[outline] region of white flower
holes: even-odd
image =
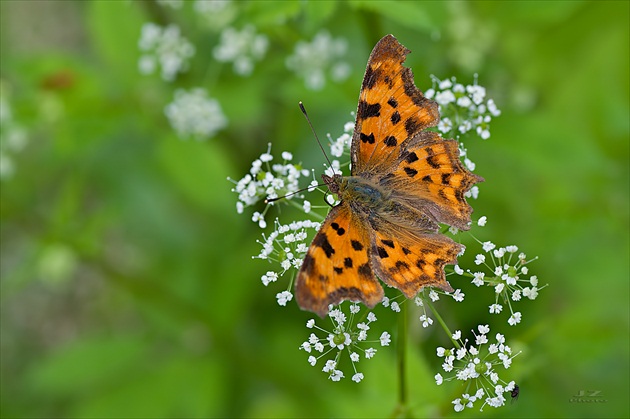
[[[392,302],[390,307],[392,311],[396,312],[400,312],[401,310],[399,305],[398,302]]]
[[[464,300],[465,294],[460,290],[462,289],[457,289],[452,295],[453,299],[458,302],[462,302]]]
[[[477,222],[477,224],[480,226],[485,226],[487,221],[487,217],[485,216],[481,216]]]
[[[435,100],[439,105],[444,106],[455,101],[455,96],[452,91],[448,90],[438,92],[435,97]]]
[[[337,382],[341,380],[344,376],[343,372],[339,370],[334,370],[330,376],[329,377],[331,380]]]
[[[476,285],[478,287],[482,286],[484,283],[485,272],[474,272],[473,274],[474,278],[472,281],[472,283]]]
[[[277,294],[276,296],[278,304],[282,306],[286,306],[287,302],[291,301],[293,297],[292,293],[288,291],[284,291],[282,292]]]
[[[358,383],[363,380],[364,376],[362,373],[357,373],[353,375],[352,380],[353,381],[357,383]]]
[[[458,340],[461,339],[461,331],[459,330],[457,330],[453,333],[452,337],[454,340]]]
[[[431,325],[432,325],[433,321],[431,318],[425,315],[421,315],[420,318],[419,318],[422,323],[422,325],[425,329],[426,328]]]
[[[489,312],[492,314],[499,314],[502,310],[502,305],[496,303],[489,306]]]
[[[521,319],[521,314],[520,312],[516,312],[512,314],[512,315],[508,320],[508,324],[512,325],[512,326],[517,324],[520,323]]]
[[[381,346],[389,346],[390,341],[391,343],[390,334],[387,332],[383,332],[380,337],[380,340]]]
[[[141,30],[141,36],[138,42],[139,49],[144,53],[139,60],[139,70],[144,74],[152,74],[159,65],[161,68],[161,75],[164,80],[169,81],[173,81],[178,73],[185,71],[188,67],[188,60],[195,54],[195,48],[187,39],[180,35],[180,28],[176,25],[172,24],[164,27],[151,23],[145,23]]]
[[[264,285],[267,286],[272,282],[276,282],[278,278],[278,274],[276,272],[272,271],[268,271],[266,274],[261,277],[261,279]]]
[[[228,122],[222,111],[220,104],[215,99],[208,97],[206,90],[201,88],[196,88],[189,91],[178,89],[175,93],[174,101],[167,105],[164,111],[172,127],[181,138],[186,138],[191,137],[201,140],[214,136],[216,132],[226,127]]]
[[[441,374],[439,373],[438,373],[434,376],[437,385],[441,385],[443,382],[443,378]]]
[[[259,61],[263,59],[268,47],[268,40],[265,35],[257,34],[254,26],[250,25],[246,25],[241,31],[228,27],[222,31],[220,42],[213,50],[213,54],[217,61],[224,62],[232,62],[235,73],[242,76],[247,76],[252,73],[255,61]]]
[[[477,265],[483,264],[485,261],[485,255],[481,254],[477,254],[474,263]]]
[[[483,243],[482,247],[484,251],[488,252],[496,247],[497,246],[493,243],[489,241]]]
[[[535,287],[529,287],[523,288],[522,292],[524,296],[532,300],[536,299],[538,295],[538,291],[537,287],[533,286]]]
[[[324,372],[332,372],[335,368],[337,363],[333,360],[328,360],[324,366],[322,370]]]
[[[448,118],[442,118],[438,124],[438,130],[443,133],[445,134],[451,131],[453,127],[453,125],[452,121]]]
[[[332,80],[337,82],[345,80],[350,75],[350,67],[344,59],[346,57],[347,45],[346,40],[341,38],[333,39],[327,31],[321,30],[313,39],[311,43],[301,41],[297,43],[293,54],[287,58],[286,63],[287,67],[295,72],[305,80],[306,87],[312,90],[319,90],[325,86],[327,73]]]

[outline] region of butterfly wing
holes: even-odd
[[[302,309],[312,311],[323,317],[328,313],[328,305],[337,304],[344,300],[361,301],[369,307],[373,307],[382,300],[384,294],[381,286],[375,277],[370,264],[371,243],[365,221],[360,219],[357,214],[353,213],[347,203],[343,202],[331,210],[309,248],[297,277],[295,289],[297,302]]]
[[[391,166],[397,159],[403,142],[426,128],[437,125],[439,116],[437,103],[424,97],[422,93],[415,86],[411,69],[402,65],[406,56],[410,51],[403,46],[391,35],[387,35],[376,44],[369,58],[361,89],[351,148],[352,169],[353,175],[362,175],[369,176],[374,173],[381,173]]]
[[[454,291],[445,278],[444,268],[445,264],[453,264],[457,262],[457,256],[463,247],[444,235],[435,234],[419,231],[399,220],[399,224],[395,224],[384,218],[377,218],[372,221],[374,225],[372,241],[372,265],[379,278],[387,284],[400,290],[408,298],[414,298],[423,287],[437,287],[449,292]]]
[[[392,199],[398,202],[402,202],[410,207],[419,209],[437,222],[445,223],[463,230],[468,230],[472,208],[467,203],[464,195],[474,184],[484,180],[479,176],[475,175],[464,167],[459,158],[458,142],[451,140],[444,140],[436,132],[424,132],[416,135],[404,144],[401,148],[400,154],[393,166],[392,171],[381,176],[378,181],[383,188],[392,191]]]

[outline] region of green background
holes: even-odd
[[[297,349],[310,332],[303,326],[310,315],[292,306],[280,309],[273,298],[286,283],[264,289],[259,279],[269,266],[253,259],[261,231],[250,219],[251,211],[239,216],[226,177],[241,178],[271,140],[276,156],[286,149],[309,167],[321,167],[323,159],[296,104],[302,99],[318,132],[338,135],[354,109],[367,57],[377,39],[391,32],[412,52],[407,61],[421,90],[430,87],[430,74],[471,84],[475,72],[503,112],[492,124],[491,139],[468,141],[469,154],[485,180],[474,213],[488,215],[488,225],[476,235],[501,245],[516,244],[530,256],[540,256],[529,268],[547,287],[535,302],[522,302],[523,322],[507,331],[515,336],[514,347],[523,351],[503,378],[515,379],[522,389],[519,400],[500,409],[470,409],[456,416],[449,402],[464,390],[457,383],[436,388],[432,376],[440,369],[434,346],[444,343],[435,327],[426,332],[415,320],[409,346],[410,402],[416,416],[616,417],[629,416],[629,184],[629,2],[572,2],[262,2],[238,3],[235,28],[250,22],[270,38],[270,49],[249,78],[235,76],[230,65],[216,63],[210,54],[220,35],[202,24],[188,3],[179,11],[153,4],[121,1],[75,2],[1,1],[1,75],[16,120],[28,131],[28,146],[12,157],[17,172],[1,182],[1,412],[3,417],[302,417],[380,417],[390,415],[396,403],[395,351],[382,349],[371,362],[361,361],[365,381],[333,383]],[[345,82],[311,92],[283,63],[299,39],[309,40],[322,28],[348,40],[352,73]],[[137,73],[138,41],[142,24],[148,22],[177,23],[198,50],[188,71],[171,83]],[[221,104],[231,124],[207,142],[180,141],[162,113],[176,88],[205,87]],[[485,300],[473,311],[470,304],[443,306],[449,323],[464,330],[488,319]],[[598,396],[571,401],[581,390]],[[461,265],[471,266],[470,253]]]

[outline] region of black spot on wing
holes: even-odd
[[[359,266],[358,271],[359,275],[370,278],[371,276],[372,278],[372,271],[368,263],[366,263]]]
[[[331,245],[327,238],[326,234],[321,232],[314,237],[313,244],[321,248],[325,253],[328,258],[330,258],[335,252],[334,248]]]
[[[360,251],[363,250],[364,246],[360,242],[355,240],[351,240],[351,244],[352,248],[356,251]]]
[[[406,262],[398,260],[395,265],[398,270],[404,269],[407,270],[409,269],[409,265]]]
[[[409,136],[413,135],[415,133],[419,130],[420,126],[417,119],[414,117],[409,117],[405,122],[405,128]]]
[[[409,162],[407,163],[412,163],[419,160],[415,152],[412,152],[406,155],[408,156],[405,157],[405,161]]]
[[[388,101],[387,103],[393,108],[397,108],[398,104],[397,100],[393,97],[391,97]]]
[[[434,156],[428,156],[426,160],[429,165],[433,168],[436,169],[440,168],[440,164],[436,161]]]
[[[379,246],[379,247],[376,248],[377,254],[378,254],[380,258],[388,258],[389,256],[387,252],[384,248]]]
[[[418,171],[414,169],[409,167],[405,167],[404,170],[409,177],[414,177],[418,172]]]
[[[340,237],[341,236],[345,234],[345,230],[342,226],[341,228],[337,223],[332,223],[331,226],[337,233]]]
[[[397,140],[395,136],[388,136],[384,141],[385,145],[389,147],[393,147],[397,145]]]
[[[353,266],[353,262],[351,258],[347,257],[344,260],[344,266],[347,268],[352,268]]]
[[[394,242],[391,240],[387,240],[381,240],[382,243],[387,246],[393,249],[394,248],[395,248]]]
[[[431,183],[432,182],[431,177],[430,175],[427,175],[422,178],[423,181]]]
[[[372,133],[369,135],[363,134],[365,133],[360,133],[360,140],[365,143],[374,144],[375,142],[375,138],[373,133]]]
[[[339,267],[334,267],[333,269],[335,273],[340,274],[343,272],[343,268]]]
[[[401,119],[401,117],[398,111],[395,111],[392,115],[390,119],[391,119],[392,124],[396,125]]]
[[[451,174],[449,173],[443,173],[441,176],[441,178],[442,184],[447,185],[449,184],[449,182]]]
[[[361,100],[359,102],[357,114],[358,118],[362,120],[366,119],[370,117],[376,117],[380,116],[380,112],[381,106],[379,103],[369,104],[365,101]]]
[[[315,263],[314,262],[314,258],[308,253],[307,253],[304,258],[302,265],[302,270],[304,270],[308,275],[312,274]]]
[[[375,85],[378,80],[379,75],[381,71],[374,71],[372,67],[373,66],[368,66],[365,74],[362,87],[365,89],[372,89]]]
[[[402,250],[405,255],[409,255],[411,252],[408,248],[402,247]]]

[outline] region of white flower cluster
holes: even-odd
[[[241,76],[247,76],[251,74],[253,70],[255,61],[259,61],[265,56],[268,46],[268,39],[265,35],[257,34],[254,26],[247,25],[240,31],[230,27],[224,29],[221,34],[220,44],[214,48],[213,53],[216,60],[220,62],[232,62],[235,73]]]
[[[485,285],[494,287],[495,295],[495,303],[489,306],[489,313],[498,314],[502,312],[504,306],[499,303],[500,298],[503,303],[507,304],[511,315],[508,320],[509,325],[515,325],[521,322],[522,314],[513,310],[512,302],[520,301],[523,296],[533,301],[537,298],[538,292],[547,286],[538,288],[538,276],[528,276],[529,270],[527,265],[537,258],[527,260],[526,255],[522,252],[517,255],[518,247],[514,245],[497,248],[494,243],[487,241],[480,244],[484,252],[476,255],[474,264],[488,268],[489,272],[478,271],[474,272],[468,271],[473,277],[472,283],[478,287]],[[482,217],[484,225],[486,217]]]
[[[206,90],[202,88],[195,88],[188,91],[179,88],[175,93],[174,101],[166,106],[164,112],[173,128],[181,138],[185,138],[192,137],[198,140],[203,140],[211,137],[218,131],[226,127],[228,122],[224,114],[218,101],[209,97]]]
[[[433,87],[425,92],[425,96],[438,102],[441,119],[437,128],[441,133],[447,134],[454,130],[456,135],[466,134],[470,131],[475,131],[479,137],[485,140],[490,137],[490,123],[493,117],[500,116],[500,111],[492,99],[486,99],[486,88],[477,84],[476,76],[473,85],[464,85],[457,82],[455,77],[443,80],[433,77]]]
[[[276,219],[275,226],[275,230],[267,236],[263,233],[263,241],[257,241],[262,247],[261,252],[253,258],[264,259],[276,263],[281,267],[279,271],[271,270],[267,271],[261,278],[263,285],[267,286],[271,283],[275,282],[289,270],[293,269],[296,273],[300,268],[308,248],[307,238],[309,229],[316,231],[320,228],[320,223],[314,222],[309,220],[292,222],[286,225],[281,225]],[[291,300],[293,296],[289,290],[293,284],[289,283],[287,290],[276,295],[279,305],[285,306],[287,302]]]
[[[269,143],[267,152],[262,154],[259,158],[253,161],[250,172],[237,182],[227,178],[236,185],[231,191],[238,193],[238,200],[236,204],[237,212],[242,214],[244,209],[262,200],[275,198],[297,192],[299,188],[299,181],[301,177],[309,176],[311,172],[302,168],[300,164],[291,163],[293,156],[288,152],[282,152],[283,163],[270,164],[273,159],[271,152],[271,144]],[[274,203],[267,204],[263,212],[254,212],[252,220],[262,228],[266,228],[265,214]],[[301,208],[306,213],[310,212],[311,204],[301,196],[291,195],[286,197],[283,201],[292,202],[297,198],[302,200]],[[310,183],[316,185],[316,180]]]
[[[332,330],[326,330],[316,325],[314,319],[307,321],[307,328],[317,330],[326,336],[320,337],[315,333],[311,333],[307,341],[303,342],[300,348],[310,354],[307,361],[314,367],[322,357],[328,357],[322,369],[332,381],[339,381],[346,376],[339,367],[342,352],[347,352],[352,366],[352,381],[359,383],[364,377],[363,373],[357,371],[356,364],[361,360],[361,353],[365,359],[370,359],[376,354],[377,349],[370,347],[365,349],[361,346],[372,341],[368,341],[368,332],[372,325],[377,319],[373,312],[368,312],[364,321],[354,324],[361,307],[355,303],[349,303],[349,315],[341,311],[345,304],[331,310],[328,315],[334,326]],[[388,346],[391,341],[391,335],[385,331],[381,335],[378,341],[381,346]],[[330,358],[333,353],[334,357]]]
[[[504,405],[506,401],[505,393],[511,393],[515,385],[514,381],[507,383],[500,378],[496,367],[501,366],[505,369],[510,368],[513,359],[517,354],[513,355],[510,347],[505,344],[505,337],[498,332],[495,336],[496,341],[486,347],[489,341],[487,336],[490,330],[489,325],[478,325],[478,335],[473,331],[475,342],[469,345],[468,339],[462,342],[461,331],[456,331],[451,337],[455,344],[454,348],[446,349],[442,347],[437,347],[437,355],[444,360],[442,367],[445,373],[455,373],[445,378],[439,373],[435,375],[436,384],[440,385],[445,381],[457,380],[466,381],[467,393],[452,401],[455,411],[459,412],[474,405],[477,400],[485,400],[480,409],[481,411],[486,404],[496,408]]]
[[[0,180],[9,179],[15,172],[15,166],[12,155],[23,150],[27,143],[27,138],[26,131],[15,119],[9,101],[7,91],[8,87],[4,82],[0,81]]]
[[[345,58],[348,46],[346,40],[341,38],[334,39],[327,31],[321,30],[313,39],[311,43],[300,41],[296,44],[294,54],[286,58],[286,64],[289,69],[295,71],[299,77],[304,78],[306,87],[312,90],[319,90],[323,88],[326,83],[326,75],[329,74],[331,79],[336,82],[340,82],[346,79],[350,73],[350,65],[342,59]]]
[[[138,63],[140,73],[145,75],[154,73],[159,65],[161,69],[161,77],[166,81],[173,81],[178,73],[185,71],[188,67],[188,61],[195,53],[195,47],[185,38],[180,33],[180,28],[173,24],[163,27],[153,23],[145,23],[141,30],[141,36],[138,42],[139,49],[143,52]]]
[[[181,0],[157,0],[157,2],[160,6],[164,7],[168,7],[174,9],[181,9],[185,1]]]
[[[199,16],[206,27],[214,31],[220,30],[232,22],[237,17],[238,11],[238,3],[230,0],[196,0],[193,4],[193,9]]]
[[[331,155],[338,158],[344,155],[349,156],[350,152],[352,136],[355,126],[354,120],[344,124],[343,133],[333,141],[332,137],[328,133],[328,138],[330,147]]]

